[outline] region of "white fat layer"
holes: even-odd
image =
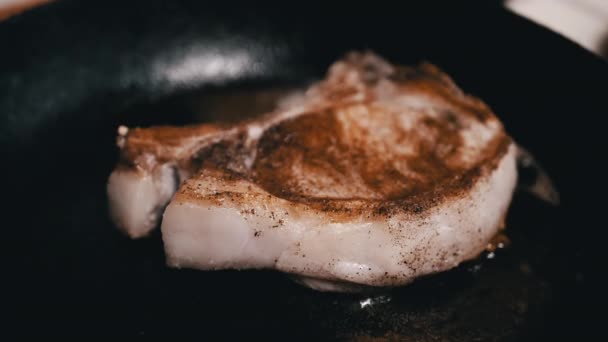
[[[408,216],[404,214],[377,220],[361,219],[337,223],[322,213],[290,206],[288,202],[274,197],[266,201],[233,202],[227,199],[219,204],[205,201],[173,201],[166,209],[162,225],[162,232],[168,264],[177,267],[187,267],[205,270],[218,269],[272,268],[304,277],[301,282],[317,289],[352,291],[354,285],[391,286],[405,284],[419,276],[446,270],[478,255],[498,231],[508,208],[516,181],[515,147],[511,146],[496,169],[488,176],[479,180],[464,197],[448,201],[431,209],[424,215]],[[253,194],[264,191],[251,184],[241,184],[224,190]],[[212,185],[203,181],[202,186]]]
[[[145,237],[157,225],[160,211],[165,207],[171,198],[177,186],[176,181],[172,167],[166,164],[159,167],[153,172],[141,172],[136,169],[123,170],[119,169],[113,171],[109,178],[107,188],[109,200],[109,208],[111,217],[117,226],[133,238]]]

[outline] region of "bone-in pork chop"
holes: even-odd
[[[272,268],[294,275],[301,283],[320,290],[352,291],[367,286],[396,286],[406,284],[417,277],[446,270],[480,254],[502,226],[516,182],[515,146],[498,119],[483,102],[462,92],[445,74],[430,64],[413,67],[394,66],[370,53],[353,53],[332,65],[325,79],[313,85],[303,94],[286,99],[275,111],[257,119],[226,127],[210,125],[120,129],[118,143],[121,149],[121,161],[110,177],[108,187],[112,217],[118,225],[134,238],[146,235],[154,226],[167,203],[161,227],[168,265],[209,270],[223,269]]]

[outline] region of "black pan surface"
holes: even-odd
[[[211,5],[196,1],[66,1],[48,5],[0,23],[0,151],[2,159],[3,222],[3,314],[1,335],[167,336],[195,338],[305,340],[319,339],[445,341],[492,341],[561,338],[597,339],[603,333],[601,309],[605,303],[598,276],[605,266],[603,206],[605,126],[608,69],[606,63],[559,36],[491,4],[455,7],[395,8],[371,4],[332,9],[302,3],[268,7],[228,3]],[[486,255],[455,270],[416,281],[413,285],[369,297],[320,293],[301,288],[283,275],[267,271],[200,272],[165,268],[160,234],[133,242],[114,229],[107,216],[105,182],[117,158],[114,140],[117,125],[181,124],[218,118],[205,104],[210,95],[232,106],[242,98],[230,95],[266,89],[286,89],[320,77],[329,64],[350,49],[371,49],[397,63],[433,62],[450,74],[461,87],[485,100],[500,117],[513,137],[534,154],[549,172],[561,194],[562,204],[555,208],[518,191],[506,224],[512,244],[489,259]]]

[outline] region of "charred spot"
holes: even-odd
[[[403,83],[411,81],[418,80],[426,76],[426,75],[421,69],[403,66],[401,66],[396,68],[395,72],[392,73],[389,77],[390,80],[400,83]]]
[[[443,112],[443,117],[451,129],[458,130],[463,129],[462,124],[455,113],[451,110],[447,110]]]
[[[389,213],[389,209],[386,206],[382,205],[376,210],[376,213],[379,215],[387,215]]]

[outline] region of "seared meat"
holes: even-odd
[[[405,284],[420,276],[449,269],[478,255],[502,226],[516,181],[515,146],[494,114],[480,100],[462,93],[447,76],[431,65],[425,64],[415,68],[394,66],[370,53],[352,53],[331,67],[325,80],[313,85],[303,94],[285,99],[277,110],[261,118],[226,127],[203,125],[179,128],[167,127],[128,130],[124,127],[118,139],[122,154],[121,162],[110,178],[108,187],[114,221],[133,237],[144,236],[155,226],[164,206],[171,200],[163,215],[162,230],[168,265],[201,269],[250,268],[272,268],[295,275],[301,283],[320,290],[352,291],[365,286],[396,286]]]

